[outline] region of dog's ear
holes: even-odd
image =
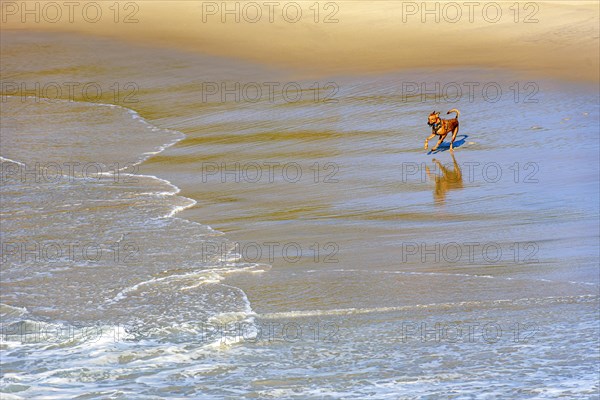
[[[435,112],[435,115],[438,116],[439,116],[440,112]]]

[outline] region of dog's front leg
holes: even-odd
[[[428,148],[428,144],[429,140],[436,136],[436,135],[437,134],[433,133],[427,138],[426,138],[424,146],[424,149],[427,150]]]
[[[437,150],[440,145],[443,141],[447,134],[443,134],[445,135],[441,135],[440,138],[437,143],[432,150],[433,151]]]

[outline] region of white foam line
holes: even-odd
[[[190,203],[186,205],[182,206],[178,206],[174,208],[171,212],[164,216],[163,218],[169,218],[174,217],[174,215],[184,210],[192,207],[196,205],[197,201],[193,199],[187,198],[186,199],[190,200]]]
[[[4,309],[2,310],[3,314],[4,319],[5,318],[14,314],[24,315],[29,313],[28,310],[24,307],[20,307],[11,305],[4,303],[0,303],[0,309]]]
[[[568,281],[568,283],[580,285],[592,286],[596,286],[600,285],[600,283],[590,282],[582,282],[572,281]],[[554,280],[553,282],[555,282]]]
[[[208,275],[206,278],[202,279],[197,283],[192,285],[183,287],[181,290],[190,290],[203,284],[218,283],[226,278],[222,276],[231,273],[248,272],[247,270],[255,268],[262,265],[264,267],[270,267],[269,265],[257,264],[242,268],[219,268],[218,266],[206,267],[206,269],[198,270],[193,270],[188,273],[170,275],[158,278],[156,277],[138,283],[122,290],[112,299],[104,304],[113,304],[122,300],[127,297],[127,293],[135,291],[142,286],[154,283],[188,278],[197,275]],[[248,312],[251,312],[250,304],[244,292],[240,289],[229,285],[221,284],[222,285],[242,292],[249,310]],[[251,271],[249,272],[264,272],[264,268],[263,270]]]
[[[406,271],[375,270],[344,269],[335,269],[329,271],[338,272],[343,272],[384,273],[390,274],[411,275],[439,276],[452,277],[464,277],[488,279],[496,279],[514,281],[512,280],[557,283],[564,283],[580,285],[598,286],[600,283],[588,282],[564,281],[557,281],[541,278],[528,278],[506,277],[502,277],[487,275],[476,275],[460,273],[450,273],[428,272]],[[311,270],[305,272],[321,272],[318,270]]]
[[[155,277],[145,281],[140,282],[136,284],[126,288],[122,290],[111,300],[106,302],[105,304],[113,304],[118,302],[126,298],[128,293],[135,291],[142,286],[158,282],[167,281],[190,277],[194,275],[198,275],[204,273],[209,274],[213,273],[217,275],[216,271],[212,270],[202,270],[200,271],[196,270],[185,274],[170,275],[158,278]],[[213,279],[208,279],[206,280],[200,281],[200,283],[208,283]],[[186,287],[188,289],[192,287]],[[222,277],[219,278],[223,279]]]
[[[562,301],[571,299],[586,298],[597,298],[600,296],[594,295],[580,295],[578,296],[556,296],[540,298],[532,298],[504,299],[488,301],[468,301],[448,303],[435,303],[384,307],[362,308],[351,308],[324,310],[304,310],[281,312],[259,314],[255,315],[260,319],[300,318],[305,317],[337,315],[346,315],[393,312],[424,308],[431,308],[440,307],[444,308],[451,307],[474,306],[489,304],[516,304],[542,300],[557,300]]]
[[[143,155],[148,156],[140,158],[137,162],[128,165],[118,170],[119,171],[129,168],[133,165],[138,165],[145,161],[152,156],[160,153],[182,140],[187,136],[182,132],[176,130],[165,128],[161,128],[154,125],[142,117],[140,115],[137,111],[123,106],[112,104],[80,101],[76,100],[51,99],[35,96],[25,96],[25,98],[40,100],[46,100],[48,104],[53,102],[62,103],[72,103],[113,108],[117,108],[126,112],[130,115],[132,119],[137,120],[148,126],[155,131],[163,131],[177,134],[180,136],[171,142],[158,147],[159,150],[141,153]],[[7,95],[6,98],[24,97],[23,96]],[[143,175],[137,175],[129,174],[133,176],[145,176]],[[18,163],[22,165],[26,164]],[[9,160],[15,162],[17,161]]]
[[[166,128],[157,127],[146,120],[136,111],[132,109],[118,105],[103,103],[96,103],[72,100],[54,99],[50,100],[42,97],[32,96],[24,96],[27,98],[39,100],[45,100],[49,103],[53,102],[68,103],[72,103],[113,108],[117,108],[126,112],[130,115],[132,119],[137,120],[148,126],[155,131],[162,131],[177,134],[179,137],[170,142],[158,147],[158,150],[154,151],[144,152],[140,158],[135,162],[118,169],[114,172],[103,172],[98,175],[114,176],[116,172],[120,172],[142,163],[153,156],[162,152],[171,147],[186,137],[184,133],[179,131]],[[173,196],[179,194],[181,189],[168,180],[152,175],[135,174],[127,173],[123,176],[154,179],[171,187],[173,191],[159,192],[151,192],[152,195],[167,196]],[[184,197],[189,202],[188,205],[175,207],[168,213],[161,218],[171,218],[180,212],[197,204],[195,200],[190,198]],[[22,166],[27,164],[0,156],[4,160],[16,163]],[[21,96],[8,95],[7,97],[12,98]],[[188,221],[194,223],[194,221]]]
[[[23,163],[6,157],[0,156],[0,159],[5,162],[9,162],[17,164],[22,166],[26,166],[27,165]]]

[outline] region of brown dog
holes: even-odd
[[[424,149],[428,150],[428,141],[437,135],[440,137],[432,151],[435,151],[443,141],[448,134],[448,133],[452,132],[452,137],[450,146],[450,150],[453,151],[453,144],[456,138],[459,128],[458,118],[461,113],[456,109],[452,109],[447,112],[447,114],[454,112],[456,113],[456,118],[445,120],[439,117],[440,113],[435,111],[430,114],[428,118],[428,124],[432,129],[432,133],[425,141]]]

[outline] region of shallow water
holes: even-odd
[[[255,66],[170,51],[152,52],[103,40],[81,42],[62,35],[41,37],[30,34],[3,35],[3,79],[28,82],[95,81],[108,88],[114,82],[136,81],[138,103],[111,107],[108,94],[94,103],[2,97],[2,252],[3,396],[21,398],[290,398],[387,398],[456,397],[589,398],[598,393],[598,96],[592,89],[538,80],[537,102],[516,101],[509,87],[529,80],[505,71],[453,71],[319,79],[337,84],[336,102],[315,101],[311,90],[304,101],[202,102],[201,85],[208,80],[293,81],[293,76]],[[454,103],[403,96],[402,82],[497,82],[510,93],[494,103],[479,96]],[[428,112],[461,109],[461,126],[454,155],[446,149],[431,155],[422,149]],[[81,163],[70,173],[51,169],[66,162]],[[45,173],[21,174],[37,162],[46,167]],[[33,40],[44,43],[32,57],[30,44]],[[86,49],[111,49],[101,56]],[[76,72],[58,67],[77,64]],[[298,81],[304,89],[312,82]]]

